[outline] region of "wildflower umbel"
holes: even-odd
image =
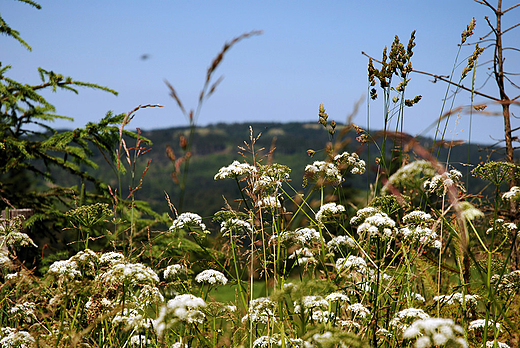
[[[406,329],[403,334],[403,338],[411,340],[415,339],[415,347],[420,348],[444,346],[457,347],[468,347],[467,343],[463,337],[464,331],[459,325],[456,325],[452,319],[433,318],[427,318],[413,322],[411,326]]]
[[[351,220],[351,224],[356,225],[361,221],[361,217],[367,216],[364,220],[358,227],[358,233],[366,233],[370,237],[379,237],[386,240],[390,239],[394,236],[395,232],[395,221],[388,217],[388,215],[376,209],[372,208],[358,211],[355,218],[354,216]]]
[[[335,185],[337,185],[341,183],[343,179],[338,168],[334,163],[321,161],[315,161],[314,163],[306,166],[305,169],[305,176],[314,180],[322,179],[326,182],[329,182]]]
[[[186,229],[191,227],[195,227],[199,228],[204,231],[206,231],[206,225],[202,222],[202,218],[198,214],[186,212],[179,215],[177,219],[174,220],[171,227],[170,226],[170,231],[181,229]]]
[[[246,163],[241,163],[235,160],[230,166],[220,168],[219,172],[214,177],[215,180],[229,178],[237,178],[244,175],[249,176],[257,171],[255,167],[250,165]]]
[[[343,212],[345,212],[345,206],[334,203],[328,203],[323,205],[322,205],[317,213],[316,212],[315,218],[317,222],[320,226],[323,226],[325,222],[334,216],[339,214]]]
[[[366,164],[364,160],[359,159],[359,156],[355,153],[343,152],[343,153],[335,156],[333,160],[337,167],[341,169],[341,168],[345,167],[349,169],[351,174],[364,174],[366,170]]]
[[[214,270],[204,270],[204,271],[198,274],[195,278],[195,279],[198,283],[202,283],[203,282],[208,283],[212,285],[219,283],[223,285],[227,283],[228,279],[224,276],[224,274],[218,271]]]
[[[442,174],[438,174],[432,177],[431,179],[424,182],[424,186],[427,192],[436,194],[441,197],[445,195],[451,187],[457,188],[464,192],[465,190],[460,181],[462,175],[460,171],[456,170],[452,170]]]

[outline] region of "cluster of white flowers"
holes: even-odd
[[[230,166],[220,168],[219,172],[214,176],[214,180],[220,179],[231,178],[236,178],[245,175],[250,176],[258,170],[254,167],[246,163],[241,163],[235,160]]]
[[[502,218],[498,218],[493,222],[494,226],[486,230],[486,234],[489,234],[495,231],[501,234],[501,235],[508,236],[512,233],[515,232],[518,228],[516,224],[511,222],[505,222]]]
[[[486,344],[486,348],[512,348],[507,344],[502,342],[494,341],[487,341]],[[495,345],[496,342],[496,347]]]
[[[165,280],[173,280],[177,277],[182,274],[186,274],[187,270],[183,265],[177,264],[173,264],[175,265],[169,265],[165,270],[163,276]]]
[[[486,320],[484,319],[478,319],[469,323],[468,330],[469,331],[483,331],[486,326]],[[487,329],[492,329],[493,325],[499,331],[500,331],[501,325],[500,323],[496,323],[492,320],[488,319],[490,320],[487,320]]]
[[[295,250],[289,257],[289,259],[296,259],[296,263],[299,265],[313,264],[317,264],[317,260],[315,259],[314,255],[311,250],[310,250],[306,247]]]
[[[56,261],[49,267],[48,274],[51,274],[57,277],[61,285],[64,281],[73,280],[82,276],[81,272],[79,271],[77,262],[69,260],[62,260],[60,261]]]
[[[433,222],[433,220],[430,214],[422,211],[417,210],[409,213],[404,216],[402,220],[404,224],[412,224],[417,225],[428,224]]]
[[[283,346],[293,348],[303,348],[305,347],[304,342],[301,338],[290,338],[286,337],[282,345],[282,340],[280,339],[277,343],[278,346],[283,347]]]
[[[256,323],[260,322],[265,324],[271,321],[276,321],[275,314],[276,303],[270,299],[266,297],[259,297],[261,298],[254,299],[250,302],[249,307],[248,314],[242,318],[242,322],[246,322],[248,319]]]
[[[304,314],[308,312],[315,309],[324,309],[328,308],[329,302],[325,299],[320,296],[304,296],[298,301],[294,301],[294,313],[302,313],[302,307]]]
[[[323,177],[327,181],[337,184],[341,183],[343,180],[339,170],[334,163],[327,162],[323,161],[316,161],[312,164],[310,164],[305,167],[305,176],[313,179],[317,179]]]
[[[145,284],[140,290],[139,296],[136,302],[140,308],[144,308],[151,304],[157,304],[164,303],[164,298],[160,291],[156,286],[152,286],[147,284]]]
[[[163,336],[164,331],[179,321],[190,323],[203,323],[205,316],[199,309],[200,308],[206,307],[206,303],[203,299],[190,294],[181,294],[183,295],[178,295],[174,298],[169,300],[166,305],[162,306],[158,315],[154,322],[154,327],[159,337]]]
[[[372,207],[368,206],[357,211],[355,216],[351,218],[350,223],[355,226],[359,225],[364,222],[366,218],[374,215],[378,213],[382,213],[379,209]]]
[[[311,317],[314,322],[322,323],[326,323],[335,319],[335,313],[332,313],[326,310],[314,310]]]
[[[430,162],[423,160],[418,160],[410,163],[398,169],[395,173],[390,176],[386,184],[383,188],[381,192],[383,194],[388,194],[388,186],[394,187],[400,189],[407,187],[413,187],[419,185],[419,181],[423,177],[431,177],[435,175],[435,170],[433,166]]]
[[[350,304],[346,309],[347,311],[351,313],[353,317],[367,318],[370,314],[370,311],[364,306],[360,303]]]
[[[91,296],[85,304],[85,307],[88,311],[88,309],[92,309],[93,307],[97,310],[101,309],[102,311],[106,310],[110,310],[114,308],[114,303],[108,299],[104,297],[100,299],[93,299]]]
[[[318,212],[316,213],[315,218],[318,224],[322,226],[323,226],[326,221],[326,220],[331,218],[335,215],[340,213],[345,212],[345,207],[342,205],[331,202],[333,203],[328,203],[321,206]]]
[[[124,284],[129,285],[134,285],[149,284],[154,285],[160,281],[159,277],[157,275],[151,268],[140,263],[129,263],[125,264],[114,264],[106,271],[96,276],[96,281],[106,282],[110,284],[120,285]]]
[[[380,212],[379,212],[367,217],[361,225],[359,225],[357,229],[358,233],[367,233],[369,237],[379,237],[385,240],[391,239],[395,233],[395,223],[386,213]]]
[[[464,332],[462,328],[454,323],[453,319],[433,318],[428,318],[413,322],[411,326],[406,329],[403,334],[403,338],[411,340],[416,338],[415,345],[416,348],[421,348],[445,346],[456,347],[468,347],[467,343],[463,337]]]
[[[109,266],[109,267],[115,264],[125,263],[125,257],[122,253],[116,252],[106,252],[108,253],[103,253],[99,258],[99,262],[101,266]]]
[[[258,207],[269,208],[277,209],[275,208],[281,208],[281,205],[279,200],[274,196],[267,196],[260,199],[257,204]]]
[[[173,221],[172,225],[169,230],[173,231],[181,229],[188,229],[191,227],[197,227],[207,233],[206,228],[206,224],[202,223],[202,219],[199,215],[194,213],[187,212],[179,215],[178,218]]]
[[[437,233],[431,229],[427,227],[419,226],[407,226],[400,229],[398,233],[403,236],[404,240],[410,243],[414,243],[418,242],[422,245],[430,246],[437,249],[441,249],[441,241],[437,239],[438,237]]]
[[[130,342],[130,346],[144,347],[153,345],[151,340],[146,338],[146,336],[142,335],[133,335],[130,339],[129,344]]]
[[[356,271],[362,274],[367,274],[368,270],[366,262],[360,257],[350,255],[347,259],[343,258],[338,258],[336,261],[336,268],[337,272],[350,271]]]
[[[83,274],[83,276],[93,276],[96,274],[97,266],[99,263],[99,256],[95,252],[90,249],[84,249],[86,250],[79,251],[76,255],[72,256],[69,260],[77,263],[79,268]]]
[[[260,175],[255,181],[253,185],[253,192],[257,192],[261,190],[267,190],[271,189],[275,191],[281,186],[282,182],[288,180],[290,176],[291,169],[284,165],[274,163],[270,165],[261,165],[259,168]]]
[[[321,236],[320,238],[320,233],[313,228],[300,228],[294,231],[283,231],[279,235],[274,235],[271,237],[271,241],[279,239],[281,242],[285,242],[289,241],[294,243],[298,243],[303,245],[316,243],[320,242]]]
[[[152,319],[146,318],[140,313],[136,309],[130,308],[124,308],[122,312],[117,313],[112,319],[112,324],[118,326],[116,325],[122,324],[126,330],[137,330],[142,328],[145,329],[152,327]]]
[[[348,296],[345,294],[341,292],[333,292],[325,297],[325,300],[328,302],[344,302],[349,300]]]
[[[435,193],[439,196],[445,195],[450,188],[455,186],[464,192],[464,189],[460,181],[462,177],[462,173],[459,171],[454,169],[447,172],[447,171],[441,174],[438,174],[432,177],[431,179],[424,182],[424,187],[428,193]]]
[[[337,319],[337,324],[342,327],[347,328],[345,329],[350,330],[354,328],[359,330],[360,328],[361,330],[361,325],[358,323],[352,320],[348,320],[340,319],[338,321]]]
[[[12,267],[12,264],[10,259],[8,255],[8,252],[6,248],[0,248],[0,266],[2,266],[2,268],[9,269]],[[0,237],[0,246],[2,243],[2,237]]]
[[[502,199],[508,201],[516,201],[520,200],[520,187],[516,186],[512,186],[510,190],[502,195]]]
[[[409,326],[413,322],[417,319],[422,319],[422,320],[430,318],[428,314],[421,309],[411,308],[406,309],[402,310],[395,314],[394,318],[389,322],[390,326],[398,329],[399,330],[404,332]]]
[[[274,345],[277,345],[278,341],[277,339],[271,336],[259,336],[253,343],[253,347],[256,348],[270,348]]]
[[[27,323],[33,323],[36,319],[36,304],[33,302],[23,302],[25,303],[17,304],[12,307],[9,311],[12,316],[11,320],[12,319],[21,320]]]
[[[21,232],[22,228],[22,223],[21,216],[19,216],[9,219],[4,219],[0,220],[0,248],[6,245],[13,247],[19,247],[28,246],[37,247],[33,240],[25,233]]]
[[[352,248],[356,247],[356,244],[353,238],[346,236],[337,236],[333,238],[328,242],[327,243],[327,247],[329,251],[340,251],[343,246],[347,246]]]
[[[205,282],[213,285],[219,283],[223,285],[227,283],[228,279],[224,276],[224,274],[218,271],[214,270],[204,270],[195,277],[195,280],[199,283]]]
[[[350,170],[351,174],[364,174],[366,170],[366,165],[365,161],[360,159],[357,153],[353,153],[343,152],[344,153],[334,156],[334,163],[341,168],[341,164],[345,164],[352,168]]]
[[[188,345],[181,342],[177,342],[173,344],[172,344],[171,348],[189,348],[189,346]]]
[[[425,303],[424,302],[426,301],[424,297],[420,294],[419,293],[411,292],[410,295],[406,294],[405,295],[406,298],[410,297],[413,301],[414,300]]]
[[[480,297],[481,296],[467,294],[464,296],[460,293],[457,292],[450,295],[443,295],[435,296],[433,299],[434,302],[440,302],[444,304],[451,305],[457,303],[461,305],[465,302],[467,306],[476,306]]]
[[[37,247],[37,246],[34,242],[26,233],[15,231],[11,231],[11,232],[7,234],[4,238],[4,244],[13,247],[23,247],[28,246]]]
[[[0,330],[0,347],[11,348],[29,348],[36,347],[36,341],[30,333],[26,331],[19,331],[14,328],[8,327],[2,327]]]
[[[500,275],[496,274],[491,277],[491,284],[495,284],[500,281],[498,286],[498,290],[502,291],[503,290],[507,292],[514,292],[520,290],[520,270],[515,270],[500,277]]]
[[[221,232],[223,236],[224,236],[228,235],[231,230],[243,233],[244,232],[253,233],[253,229],[249,223],[243,220],[236,218],[232,218],[221,223]]]

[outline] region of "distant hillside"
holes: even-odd
[[[240,155],[238,147],[250,142],[250,125],[255,137],[261,132],[262,134],[254,146],[259,159],[266,155],[270,148],[275,147],[272,158],[273,162],[287,165],[292,169],[290,185],[297,190],[301,190],[303,171],[306,165],[316,160],[325,160],[324,148],[330,139],[327,131],[319,123],[276,123],[230,124],[221,123],[196,129],[192,151],[192,155],[186,189],[186,197],[184,211],[192,211],[208,217],[225,205],[223,197],[231,202],[240,195],[234,180],[213,180],[214,176],[221,167],[229,165],[233,160],[252,162],[252,155],[248,153],[245,159]],[[170,145],[177,157],[183,154],[179,144],[179,135],[189,135],[189,129],[185,127],[144,131],[143,136],[153,141],[152,150],[144,155],[139,161],[136,174],[138,180],[148,160],[152,160],[149,170],[145,176],[142,189],[137,192],[136,198],[149,202],[153,209],[158,212],[168,211],[165,193],[169,195],[172,203],[177,204],[180,192],[179,186],[172,181],[171,174],[174,167],[166,153],[166,147]],[[501,155],[477,145],[462,144],[451,148],[448,161],[464,173],[473,166],[488,159],[488,153],[492,153],[493,159],[498,160]],[[375,158],[380,155],[375,146],[360,145],[355,139],[357,135],[355,131],[350,131],[343,139],[344,146],[342,151],[357,152],[371,167],[375,167]],[[117,176],[101,155],[97,154],[93,160],[99,164],[99,169],[90,172],[114,187],[118,187]],[[368,182],[373,182],[374,173],[370,171],[366,175],[348,177],[344,184],[360,191],[366,190]],[[470,186],[474,192],[485,185],[472,177]],[[449,148],[443,147],[439,156],[440,162],[446,162]],[[432,139],[420,139],[421,146],[428,147],[432,145]],[[71,185],[79,184],[66,177],[61,177],[59,181]],[[124,192],[130,183],[128,174],[121,185]],[[312,159],[307,153],[308,149],[315,149],[316,153]],[[128,139],[128,147],[134,146],[134,140]],[[414,151],[410,151],[409,155],[412,160],[415,156]],[[462,166],[461,163],[469,163],[470,167]],[[263,162],[267,163],[268,159],[263,157]]]

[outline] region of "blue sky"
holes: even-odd
[[[415,53],[411,61],[415,69],[446,75],[451,73],[460,40],[460,34],[474,16],[477,21],[475,37],[486,35],[489,30],[483,16],[494,17],[487,8],[469,0],[401,1],[199,1],[159,1],[41,0],[42,10],[14,1],[2,1],[1,15],[33,48],[32,52],[25,50],[18,42],[5,36],[0,37],[0,62],[14,66],[7,75],[24,83],[38,84],[38,66],[83,81],[104,85],[119,91],[118,97],[104,92],[84,89],[77,95],[64,91],[44,94],[57,108],[57,113],[75,118],[74,122],[60,121],[53,124],[55,128],[74,128],[102,118],[109,109],[117,113],[127,112],[140,104],[161,104],[165,107],[140,111],[128,127],[150,129],[187,125],[187,121],[169,95],[164,80],[168,80],[176,89],[186,108],[195,108],[208,66],[226,41],[251,30],[263,30],[263,34],[240,42],[227,53],[215,76],[225,76],[214,95],[204,105],[198,121],[200,125],[221,122],[303,121],[316,122],[319,104],[323,102],[330,118],[343,123],[358,99],[363,98],[363,103],[353,122],[375,130],[382,128],[382,100],[371,101],[367,109],[367,60],[361,50],[379,59],[385,45],[390,46],[396,34],[406,44],[412,31],[417,29]],[[420,93],[424,98],[416,107],[405,109],[404,130],[411,134],[433,135],[432,130],[425,132],[439,116],[447,86],[442,83],[431,83],[430,78],[414,74],[406,92],[409,99]],[[503,122],[500,117],[473,115],[471,141],[491,143],[503,136]],[[469,115],[452,118],[445,139],[469,139]],[[505,69],[513,72],[520,64],[520,54],[509,51]],[[506,45],[520,47],[520,36],[518,27],[504,38]],[[520,12],[519,7],[505,16],[505,26],[513,25]],[[460,93],[455,101],[454,106],[467,105],[470,101],[468,93]],[[473,51],[473,46],[462,48],[459,60],[463,64]],[[485,80],[489,71],[484,67],[477,70],[478,86]],[[497,96],[497,88],[490,82],[484,91]],[[491,59],[491,49],[480,61]],[[518,119],[512,118],[513,127],[520,125]],[[505,9],[514,1],[503,1]],[[511,90],[510,95],[519,95],[518,90]],[[456,76],[460,75],[463,65],[458,67]],[[475,103],[483,102],[483,98],[476,98]],[[145,53],[150,59],[139,59]]]

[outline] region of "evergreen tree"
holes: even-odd
[[[58,132],[47,124],[58,119],[72,119],[68,117],[55,114],[55,108],[40,94],[44,90],[67,90],[78,94],[78,87],[94,88],[118,95],[114,90],[91,83],[79,81],[42,68],[38,69],[41,80],[39,84],[29,84],[13,80],[7,75],[11,66],[0,62],[0,209],[28,208],[33,209],[34,214],[26,223],[30,226],[39,225],[38,230],[61,234],[61,228],[66,226],[64,211],[72,207],[109,198],[108,186],[86,172],[87,168],[98,167],[90,158],[93,153],[91,148],[96,148],[104,154],[105,158],[112,161],[116,161],[115,150],[120,138],[120,126],[125,118],[125,114],[114,115],[111,111],[98,123],[89,123],[83,128]],[[53,173],[64,170],[77,178],[78,185],[71,187],[64,187],[55,181]],[[30,51],[31,47],[0,16],[0,32],[18,41]],[[48,183],[47,187],[41,188],[34,187],[35,177],[44,177]],[[30,0],[18,0],[39,9],[40,5]],[[124,131],[124,134],[136,137],[135,133]],[[86,185],[91,188],[90,193],[85,189]]]

